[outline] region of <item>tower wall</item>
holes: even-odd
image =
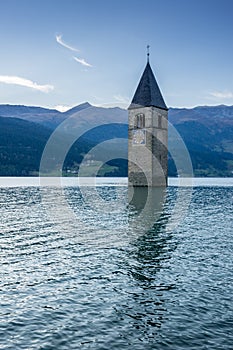
[[[128,147],[128,156],[129,160],[128,169],[128,175],[129,185],[134,186],[165,186],[167,183],[167,118],[168,114],[167,110],[154,107],[143,107],[139,108],[133,108],[129,109]],[[138,122],[144,121],[145,122],[138,125]]]

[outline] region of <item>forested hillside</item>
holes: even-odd
[[[119,108],[103,108],[92,106],[87,102],[63,113],[53,110],[37,107],[0,105],[0,176],[29,176],[38,175],[41,156],[47,141],[54,130],[66,123],[61,132],[60,144],[76,130],[89,129],[79,140],[75,142],[67,154],[63,168],[63,175],[77,174],[80,163],[85,155],[96,145],[106,140],[111,140],[111,149],[116,148],[115,139],[120,138],[127,138],[127,111]],[[226,106],[222,105],[210,107],[206,106],[189,109],[183,108],[169,108],[169,121],[178,131],[185,143],[192,161],[195,176],[233,176],[233,106]],[[119,159],[111,161],[106,169],[105,175],[111,176],[127,176],[127,161]],[[169,176],[176,176],[176,169],[173,161],[169,157]],[[174,141],[169,133],[169,151],[174,147]],[[110,151],[109,145],[101,150],[102,154]],[[127,146],[122,145],[124,156],[127,157]],[[98,161],[97,158],[91,161]],[[101,158],[101,154],[97,155]]]

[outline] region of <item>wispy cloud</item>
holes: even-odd
[[[70,50],[75,52],[79,52],[79,51],[78,49],[74,47],[69,45],[62,40],[62,35],[56,35],[56,39],[57,43],[58,43],[64,47]]]
[[[56,35],[56,39],[57,43],[70,50],[74,52],[78,52],[81,51],[76,48],[72,46],[71,46],[63,41],[62,39],[62,35]],[[92,65],[88,63],[85,59],[76,57],[77,56],[73,56],[73,59],[77,62],[84,66],[88,67],[92,67]]]
[[[114,99],[119,102],[122,103],[129,103],[129,98],[127,98],[121,95],[114,95]]]
[[[26,87],[43,92],[47,93],[54,89],[54,87],[55,86],[46,84],[47,85],[40,85],[30,80],[16,76],[11,76],[4,75],[0,76],[0,83],[10,84],[14,85],[18,85]]]
[[[216,98],[223,99],[229,99],[233,98],[233,92],[228,91],[224,91],[220,92],[221,91],[217,91],[213,92],[210,92],[209,95]]]
[[[78,58],[74,56],[73,55],[73,59],[77,62],[83,65],[84,66],[89,67],[93,67],[91,64],[87,63],[84,59]]]

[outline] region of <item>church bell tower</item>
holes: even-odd
[[[161,93],[150,65],[149,58],[149,48],[148,46],[147,61],[146,66],[131,103],[128,109],[128,158],[129,162],[128,167],[128,176],[129,186],[138,186],[159,187],[167,185],[167,166],[168,144],[168,110]]]

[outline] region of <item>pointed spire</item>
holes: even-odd
[[[128,109],[138,108],[143,107],[150,107],[152,106],[163,109],[168,110],[161,93],[152,70],[150,66],[149,59],[150,52],[149,51],[149,44],[147,47],[147,64],[135,93],[131,103]]]

